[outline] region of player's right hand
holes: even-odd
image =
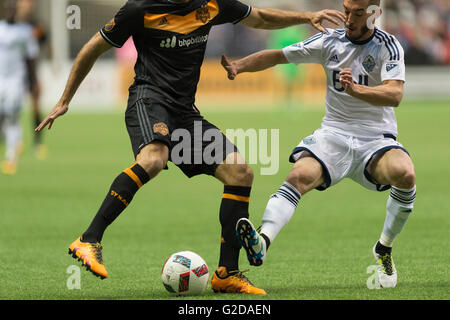
[[[227,71],[229,80],[234,80],[236,77],[238,73],[238,69],[236,64],[230,61],[229,60],[225,55],[222,55],[222,58],[221,63],[225,70]]]
[[[327,31],[322,25],[324,21],[328,21],[338,26],[342,23],[346,23],[346,17],[342,12],[335,10],[321,10],[323,11],[314,12],[310,13],[310,18],[309,16],[310,24],[319,31],[325,34],[329,33]]]
[[[68,110],[68,106],[69,105],[65,104],[58,103],[52,110],[49,114],[41,123],[35,130],[35,132],[39,132],[43,129],[48,125],[48,130],[50,130],[52,126],[54,121],[59,117],[65,114]]]

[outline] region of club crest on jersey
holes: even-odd
[[[167,136],[169,134],[169,130],[167,125],[165,123],[161,122],[159,123],[154,124],[153,129],[154,133],[159,133],[164,136]]]
[[[386,71],[389,72],[399,66],[398,65],[397,63],[388,63],[386,66]]]
[[[205,24],[210,18],[210,13],[208,7],[204,6],[206,7],[199,8],[196,13],[196,19],[200,21]]]
[[[104,30],[108,32],[112,31],[115,26],[115,21],[113,18],[109,23],[105,25]]]
[[[308,137],[303,140],[303,144],[308,145],[312,145],[316,143],[316,141],[314,137]]]
[[[373,71],[376,65],[375,59],[370,55],[369,55],[364,59],[363,64],[363,66],[365,70],[369,73]]]

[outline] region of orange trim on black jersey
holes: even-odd
[[[211,0],[208,4],[184,16],[169,14],[158,14],[146,13],[144,17],[144,27],[148,29],[154,29],[167,31],[187,35],[205,25],[213,19],[219,14],[219,7],[216,0]]]

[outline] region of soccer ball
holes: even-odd
[[[205,289],[209,280],[209,270],[207,265],[201,257],[195,253],[190,251],[183,251],[172,254],[165,262],[162,269],[162,279],[164,287],[171,293],[177,295],[197,295],[202,293]]]

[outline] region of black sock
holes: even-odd
[[[137,164],[135,164],[122,172],[113,182],[110,189],[99,210],[87,230],[83,234],[81,239],[85,242],[101,242],[104,232],[109,225],[122,213],[132,200],[137,191],[146,183],[149,181],[149,176],[141,166]]]
[[[380,255],[390,254],[392,253],[392,249],[393,248],[387,247],[383,245],[378,241],[375,248],[375,252]]]
[[[231,186],[225,186],[220,209],[220,221],[222,228],[222,237],[221,241],[219,265],[227,268],[228,271],[238,270],[238,263],[241,246],[237,237],[235,229],[237,221],[241,218],[249,218],[249,212],[248,214],[251,187]]]

